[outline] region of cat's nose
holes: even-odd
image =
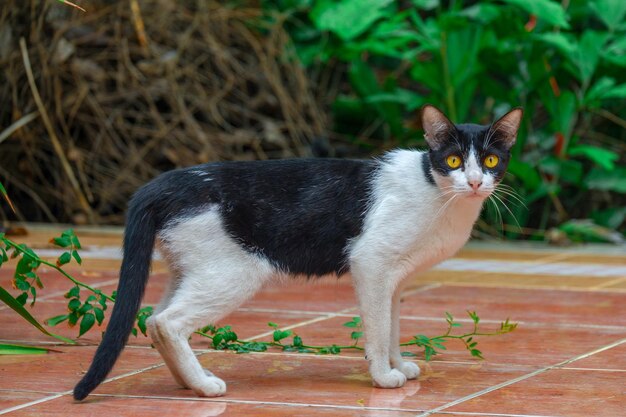
[[[478,190],[478,189],[482,184],[482,180],[476,179],[471,179],[467,181],[469,182],[468,183],[474,191]]]

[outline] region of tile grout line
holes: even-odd
[[[622,293],[626,292],[626,289],[618,288],[607,288],[585,287],[548,286],[534,285],[518,285],[514,284],[510,285],[495,284],[491,283],[467,282],[459,282],[450,281],[441,283],[444,286],[468,287],[483,288],[516,289],[531,290],[546,290],[561,291],[584,292],[594,292],[617,293]],[[473,278],[475,276],[469,276]]]
[[[268,401],[260,401],[240,399],[227,399],[224,397],[209,398],[205,397],[182,397],[129,395],[101,394],[93,394],[93,396],[115,398],[143,399],[169,400],[199,402],[235,404],[266,405],[296,407],[325,408],[335,409],[352,410],[379,411],[419,412],[422,410],[418,409],[406,409],[395,407],[378,407],[356,406],[347,405],[325,404],[304,403],[292,402]]]
[[[7,414],[11,412],[16,411],[32,406],[36,405],[56,399],[60,398],[72,392],[70,391],[60,393],[47,397],[42,398],[22,404],[5,409],[0,410],[0,415]]]
[[[42,403],[50,401],[67,395],[72,394],[73,390],[67,390],[48,397],[43,398],[23,404],[19,405],[6,409],[0,411],[0,415],[5,414],[22,409]],[[164,362],[148,367],[122,374],[112,378],[107,379],[101,383],[103,384],[111,382],[127,377],[136,375],[141,373],[147,371],[158,368],[164,365]]]
[[[569,359],[556,364],[539,369],[530,373],[496,385],[455,400],[436,408],[430,410],[414,417],[427,417],[457,405],[506,387],[533,377],[553,369],[561,369],[566,365],[586,358],[610,349],[620,345],[626,343],[626,338],[617,341],[605,346]]]
[[[626,282],[626,276],[622,276],[610,281],[602,283],[592,287],[590,289],[594,290],[598,290],[609,289],[607,288],[613,285],[618,284],[619,284],[623,282]]]
[[[514,414],[492,413],[488,413],[466,412],[456,412],[452,413],[450,412],[442,411],[441,414],[446,415],[450,415],[455,417],[458,416],[466,416],[471,417],[469,416],[484,417],[559,417],[557,416],[539,415],[531,414],[533,415],[525,414]]]

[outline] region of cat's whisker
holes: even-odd
[[[454,194],[451,198],[444,203],[437,212],[434,217],[435,220],[438,220],[440,215],[441,214],[445,213],[446,208],[451,204],[454,199],[458,197],[458,194]]]
[[[504,189],[500,188],[496,188],[493,192],[499,192],[514,199],[521,204],[524,208],[528,210],[528,208],[524,201],[521,198],[515,191],[515,190],[511,188],[511,189],[504,188]]]
[[[521,232],[522,228],[517,219],[513,213],[500,197],[498,197],[495,193],[491,195],[499,201],[502,205],[509,213],[517,225],[517,226]]]
[[[528,210],[528,208],[524,201],[522,200],[517,196],[513,194],[507,192],[503,190],[497,190],[497,192],[503,194],[503,195],[512,199],[516,201],[513,203],[517,203],[523,207],[527,210]]]
[[[496,213],[496,217],[499,221],[501,228],[501,232],[505,231],[504,230],[503,218],[499,208],[495,201],[494,197],[493,199],[493,194],[491,194],[488,199],[493,205],[495,209]]]

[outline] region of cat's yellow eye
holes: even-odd
[[[447,157],[446,162],[449,167],[454,169],[458,168],[461,164],[461,157],[457,155],[451,155]]]
[[[498,165],[499,160],[498,156],[491,154],[493,155],[488,155],[484,160],[484,165],[488,168],[493,168]]]

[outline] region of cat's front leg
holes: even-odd
[[[390,361],[391,367],[398,370],[404,374],[409,380],[418,378],[420,374],[420,368],[416,363],[404,360],[401,354],[400,343],[400,309],[402,294],[406,285],[402,284],[397,287],[393,296],[392,303],[392,317],[390,353]]]
[[[369,362],[369,368],[372,379],[373,385],[382,388],[394,388],[401,387],[406,383],[407,377],[401,370],[391,368],[390,353],[390,330],[392,326],[392,300],[395,285],[389,276],[373,274],[364,271],[359,268],[352,268],[352,274],[359,303],[364,326],[366,343],[365,344],[366,357]]]

